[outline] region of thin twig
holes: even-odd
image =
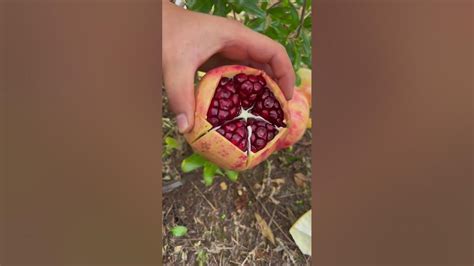
[[[270,227],[273,221],[276,210],[276,208],[274,208],[271,218],[268,224],[269,228]]]
[[[300,24],[298,27],[296,35],[296,38],[298,38],[300,34],[301,30],[302,26],[303,28],[304,19],[305,17],[304,16],[306,9],[306,1],[308,0],[304,0],[303,2],[303,6],[301,15]]]
[[[194,183],[195,182],[191,182],[191,183],[194,187],[206,201],[210,206],[213,210],[213,211],[217,211],[217,210],[214,206],[205,196]]]
[[[301,193],[299,192],[297,193],[287,194],[280,196],[276,197],[279,199],[290,197],[300,195]]]
[[[271,215],[268,210],[267,210],[265,206],[256,196],[256,195],[246,179],[243,179],[245,183],[246,183],[249,188],[249,189],[255,198],[257,202],[261,205],[263,209],[268,216],[269,217],[271,217]],[[275,220],[275,224],[280,231],[285,237],[289,242],[294,242],[291,239],[281,227]]]

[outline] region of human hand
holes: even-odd
[[[277,42],[248,28],[234,20],[199,13],[185,10],[167,1],[163,1],[163,36],[162,61],[164,84],[169,100],[171,109],[176,115],[178,128],[181,133],[189,132],[192,128],[194,123],[195,102],[194,85],[194,77],[197,70],[207,70],[223,64],[237,64],[246,65],[263,70],[277,82],[288,100],[292,98],[295,81],[295,74],[290,60],[284,47]]]

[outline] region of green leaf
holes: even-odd
[[[285,24],[278,20],[275,20],[270,17],[269,19],[270,21],[270,26],[271,26],[277,30],[278,34],[280,39],[279,39],[282,44],[285,42],[286,42],[288,36],[291,32],[289,26]]]
[[[285,165],[290,165],[296,161],[300,160],[299,159],[298,157],[290,156],[289,155],[286,159],[286,161]]]
[[[255,1],[248,0],[243,2],[242,7],[244,10],[246,12],[250,14],[256,15],[259,17],[263,17],[266,15],[265,11],[260,8]]]
[[[307,68],[312,69],[312,62],[311,55],[307,56],[303,56],[302,58],[302,62],[306,65]]]
[[[197,254],[197,259],[196,259],[198,263],[198,266],[203,266],[207,265],[208,257],[207,253],[203,250],[201,249]]]
[[[294,41],[292,41],[290,40],[285,46],[287,53],[290,59],[294,66],[295,54],[295,46]]]
[[[287,35],[283,27],[281,27],[278,23],[272,22],[267,28],[264,33],[267,36],[274,40],[279,42],[283,44],[287,37]]]
[[[206,162],[207,162],[205,158],[196,153],[195,153],[190,156],[184,159],[181,164],[181,168],[184,173],[187,173],[204,166]]]
[[[173,227],[170,231],[171,233],[174,237],[181,237],[187,234],[188,229],[186,228],[188,227],[182,226],[177,226]]]
[[[297,3],[298,7],[302,7],[305,1],[305,0],[296,0],[296,5]],[[313,1],[309,0],[306,0],[306,11],[307,9],[308,11],[311,7],[311,2]]]
[[[311,15],[310,15],[306,17],[303,22],[303,27],[309,30],[311,30],[312,26],[312,19]]]
[[[243,11],[243,7],[242,6],[244,2],[244,0],[228,0],[228,2],[230,5],[231,6],[232,10],[238,14],[242,12]]]
[[[296,82],[295,82],[297,87],[299,87],[301,84],[301,78],[297,72],[296,74]]]
[[[289,2],[288,7],[283,6],[280,4],[267,10],[267,13],[270,14],[273,20],[277,20],[281,22],[282,22],[282,24],[288,25],[290,29],[290,31],[295,30],[299,23],[299,16],[297,11],[294,6],[290,3]]]
[[[179,144],[177,140],[171,137],[167,137],[166,136],[165,141],[167,148],[169,147],[171,149],[175,149],[179,148]]]
[[[283,1],[278,1],[280,2],[276,4],[276,6],[287,7],[289,7],[287,6],[291,3],[290,2],[289,0],[281,0]]]
[[[230,10],[226,5],[226,1],[222,0],[213,0],[214,4],[214,8],[213,15],[222,16],[222,17],[226,17]]]
[[[211,11],[213,4],[212,0],[187,0],[186,2],[186,6],[187,6],[189,10],[191,10],[203,13],[208,13]]]
[[[219,168],[216,170],[216,172],[219,176],[220,175],[224,176],[225,175],[223,171]]]
[[[230,181],[231,180],[232,182],[236,182],[238,178],[238,172],[230,170],[226,170],[225,173],[226,171],[226,175]]]
[[[246,25],[246,26],[254,30],[255,31],[259,32],[263,32],[265,27],[265,18],[257,18],[252,20]]]
[[[306,55],[311,55],[312,51],[311,50],[311,41],[309,33],[308,33],[304,30],[302,30],[301,34],[303,53]]]
[[[219,167],[210,162],[206,162],[204,165],[203,176],[203,180],[205,185],[207,186],[211,186],[212,184],[218,168]]]

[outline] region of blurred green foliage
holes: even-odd
[[[187,9],[195,11],[219,16],[232,18],[241,21],[244,25],[277,41],[285,47],[296,71],[301,67],[305,67],[311,69],[312,56],[311,49],[311,30],[312,26],[311,15],[311,0],[284,0],[280,1],[262,0],[187,0],[185,3]],[[299,85],[299,77],[296,84]]]

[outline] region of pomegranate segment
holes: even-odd
[[[266,81],[261,75],[257,76],[253,75],[247,75],[240,73],[234,77],[237,89],[241,100],[241,106],[245,109],[251,108],[257,98],[262,92],[263,87],[266,85]]]
[[[286,127],[286,124],[283,122],[284,118],[284,114],[282,109],[278,101],[275,97],[273,93],[266,87],[263,92],[257,99],[253,108],[251,112],[256,115],[260,116],[279,127]]]
[[[237,120],[231,121],[222,125],[218,130],[217,128],[217,132],[223,136],[240,149],[245,152],[247,150],[248,146],[248,131],[246,127],[246,123],[245,123],[242,118]]]
[[[275,137],[278,132],[278,130],[271,124],[262,120],[259,120],[250,118],[248,120],[248,124],[251,128],[251,135],[250,139],[251,145],[251,151],[255,153],[259,151],[264,148],[267,144],[269,142]]]
[[[233,80],[225,77],[222,77],[220,81],[207,113],[207,119],[213,126],[217,126],[228,120],[232,119],[239,115],[241,110],[240,105],[239,95],[237,93]]]

